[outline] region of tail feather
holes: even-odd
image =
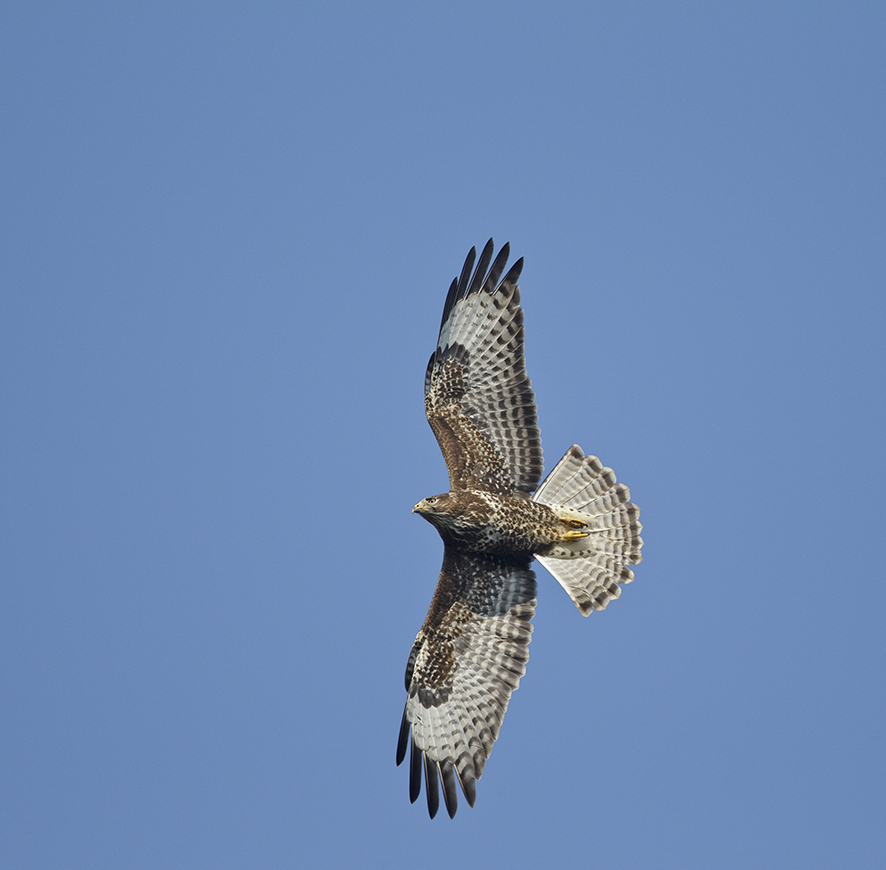
[[[610,600],[619,597],[621,590],[619,585],[631,582],[635,577],[628,566],[641,562],[642,539],[640,535],[639,508],[631,502],[629,488],[616,482],[615,473],[593,456],[585,456],[578,445],[573,445],[532,496],[533,500],[549,505],[565,517],[582,522],[586,537],[564,540],[536,557],[565,589],[584,616],[605,608]]]
[[[596,456],[585,456],[579,445],[573,445],[540,485],[533,496],[534,501],[561,504],[572,507],[578,507],[582,503],[586,504],[595,497],[605,493],[616,484],[616,477],[612,469],[604,467]]]
[[[623,567],[615,573],[597,564],[594,555],[579,559],[562,559],[539,556],[538,560],[555,578],[565,590],[583,615],[587,616],[595,610],[603,610],[611,600],[619,597],[621,593],[619,583],[624,584],[631,582],[634,578],[633,573],[629,568]]]

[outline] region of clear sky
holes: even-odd
[[[24,870],[341,867],[882,868],[886,862],[883,504],[886,413],[885,10],[883,2],[219,3],[47,3],[5,2],[0,17],[0,130],[2,445],[0,456],[0,866]],[[529,670],[513,700],[472,810],[463,804],[454,822],[408,803],[406,769],[394,767],[406,658],[437,581],[443,545],[411,505],[446,486],[445,468],[423,413],[422,384],[447,289],[469,249],[492,236],[522,257],[528,354],[549,468],[574,441],[613,467],[642,509],[646,558],[620,600],[585,620],[542,567]]]

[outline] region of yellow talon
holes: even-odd
[[[567,524],[574,528],[584,528],[588,525],[581,521],[573,519],[566,520]]]
[[[570,531],[563,534],[562,538],[564,541],[581,539],[589,536],[589,533],[582,532],[576,531]]]

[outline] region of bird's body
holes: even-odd
[[[457,809],[457,781],[472,807],[476,797],[475,782],[481,775],[511,697],[525,671],[536,600],[536,580],[530,565],[536,557],[563,586],[584,615],[604,607],[634,575],[627,566],[640,562],[639,509],[629,502],[629,490],[595,458],[573,445],[539,487],[543,466],[536,407],[523,356],[523,315],[516,282],[523,265],[519,259],[499,283],[510,250],[506,244],[492,262],[493,242],[489,240],[472,275],[476,252],[471,249],[460,277],[453,281],[446,301],[437,345],[425,377],[425,411],[445,458],[450,479],[450,492],[421,500],[413,509],[437,528],[444,542],[443,566],[429,612],[413,644],[406,669],[407,700],[398,741],[397,764],[405,759],[411,734],[410,798],[417,799],[424,771],[430,816],[438,811],[440,784],[450,817]]]
[[[435,526],[446,544],[460,547],[471,552],[501,555],[532,555],[543,551],[558,540],[566,530],[551,508],[525,498],[479,489],[455,491],[426,499],[419,503],[414,510]]]

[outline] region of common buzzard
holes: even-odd
[[[411,736],[409,788],[412,803],[419,797],[423,767],[430,817],[438,811],[440,786],[450,818],[457,813],[457,781],[472,808],[479,779],[498,733],[511,695],[525,672],[536,600],[536,580],[530,565],[535,557],[556,577],[584,616],[604,608],[634,576],[629,566],[641,562],[639,507],[629,502],[629,491],[599,460],[573,445],[539,487],[543,469],[541,441],[533,390],[525,368],[523,312],[517,282],[524,260],[518,260],[501,280],[510,251],[507,243],[492,260],[494,245],[490,238],[473,270],[476,252],[472,247],[460,275],[449,288],[436,347],[425,375],[425,411],[447,464],[451,491],[424,499],[412,509],[436,527],[444,542],[443,565],[430,608],[409,655],[404,682],[408,694],[399,735],[397,765],[405,759]]]

